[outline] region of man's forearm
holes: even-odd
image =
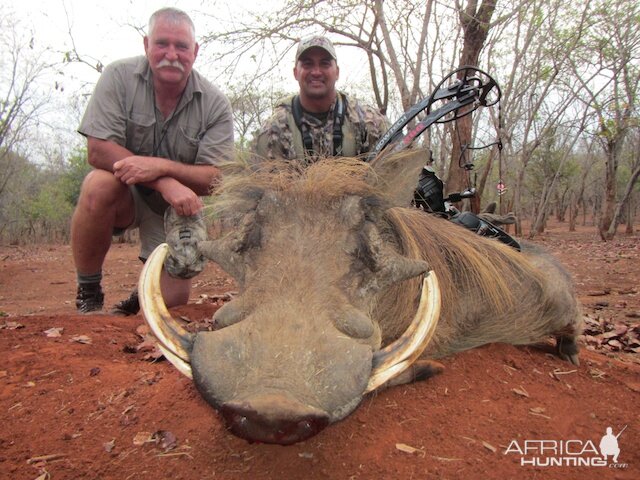
[[[166,172],[164,176],[174,178],[184,185],[192,189],[197,194],[201,196],[211,195],[213,185],[221,176],[220,171],[216,166],[210,165],[191,165],[173,161],[169,161],[166,165]]]
[[[95,168],[102,169],[113,173],[125,183],[130,184],[140,184],[157,190],[158,181],[164,177],[172,178],[191,189],[198,195],[210,195],[213,182],[220,177],[219,169],[211,165],[192,165],[158,157],[136,156],[127,149],[111,141],[88,137],[88,151],[89,163]],[[118,165],[114,166],[119,161]]]
[[[88,163],[95,168],[105,170],[113,173],[114,169],[113,164],[122,159],[134,155],[130,151],[114,142],[107,140],[103,140],[92,137],[88,137],[87,141],[88,159]]]

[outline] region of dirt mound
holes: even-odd
[[[579,368],[551,356],[549,346],[519,348],[506,345],[492,345],[444,359],[445,372],[427,381],[391,389],[366,398],[354,414],[311,439],[289,447],[250,444],[227,433],[218,415],[202,400],[190,381],[164,361],[150,361],[151,353],[140,337],[141,316],[123,318],[106,315],[77,316],[72,303],[75,281],[68,246],[27,247],[0,247],[0,347],[4,359],[0,368],[0,410],[4,427],[0,432],[0,479],[233,479],[466,478],[524,478],[565,479],[638,478],[640,466],[639,430],[640,370],[637,352],[608,343],[615,328],[602,328],[606,341],[584,339]],[[628,325],[620,335],[632,349],[640,304],[637,291],[640,280],[638,237],[628,237],[603,245],[588,231],[570,233],[552,229],[538,241],[558,254],[573,273],[588,317],[602,325]],[[223,300],[211,296],[234,290],[234,285],[213,265],[195,284],[191,305],[174,310],[175,314],[198,323],[209,318]],[[119,244],[110,254],[104,274],[108,304],[125,297],[136,282],[138,270],[135,247]],[[600,466],[599,443],[609,426],[616,435],[627,425],[617,440],[620,448],[619,463]],[[546,466],[555,461],[565,466]]]

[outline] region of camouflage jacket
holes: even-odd
[[[335,105],[333,105],[323,121],[304,111],[301,119],[302,127],[308,129],[311,134],[314,156],[306,159],[302,135],[296,124],[292,111],[293,95],[283,99],[277,103],[272,116],[261,128],[252,145],[252,152],[260,159],[282,159],[291,160],[296,159],[306,162],[313,162],[316,158],[333,157],[333,122]],[[379,111],[367,105],[362,104],[350,96],[347,100],[347,107],[342,128],[342,156],[349,157],[355,157],[365,154],[371,150],[378,140],[389,129],[389,122]]]

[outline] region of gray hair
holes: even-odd
[[[151,16],[148,23],[148,34],[152,34],[156,21],[160,18],[164,18],[172,24],[175,25],[179,25],[185,23],[189,25],[194,41],[195,39],[195,26],[192,20],[187,13],[179,9],[171,7],[167,7],[156,11]]]

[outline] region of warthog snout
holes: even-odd
[[[232,401],[223,405],[220,410],[230,431],[237,436],[253,442],[273,443],[283,445],[289,445],[314,436],[329,424],[329,415],[319,409],[303,404],[287,395],[276,393],[260,395],[245,401]]]

